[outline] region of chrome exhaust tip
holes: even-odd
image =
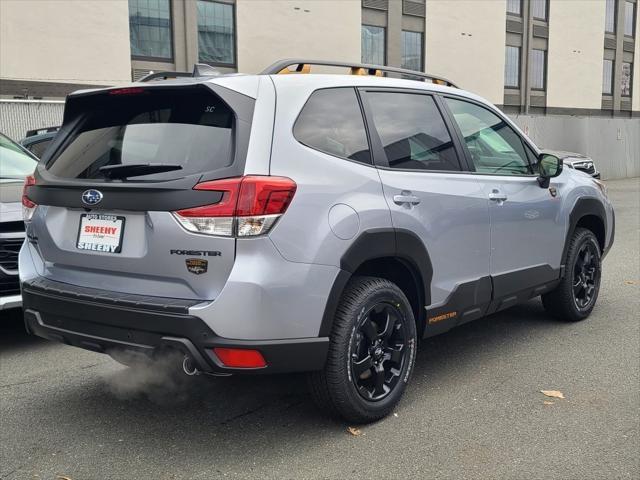
[[[193,360],[189,355],[185,355],[183,359],[183,365],[182,365],[184,373],[189,376],[192,376],[200,374],[200,371],[197,369]]]

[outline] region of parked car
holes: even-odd
[[[394,410],[412,376],[418,341],[540,295],[547,312],[563,320],[578,321],[589,317],[598,297],[602,261],[614,239],[614,212],[602,183],[564,167],[558,157],[542,153],[497,107],[443,79],[422,73],[380,66],[289,60],[276,63],[260,75],[198,75],[194,78],[142,82],[127,86],[79,92],[67,97],[63,129],[25,185],[25,218],[29,240],[19,254],[26,328],[35,335],[109,355],[128,364],[127,352],[154,358],[171,349],[182,353],[184,373],[222,375],[308,371],[312,396],[325,411],[353,422],[370,422]],[[279,74],[309,71],[312,64],[345,68],[358,75]],[[421,81],[383,77],[380,73],[405,75]]]
[[[597,169],[594,161],[589,157],[579,153],[562,151],[548,150],[545,149],[544,152],[555,156],[563,160],[563,164],[568,167],[577,170],[582,171],[593,177],[593,178],[600,179],[601,175]]]
[[[57,127],[49,127],[40,129],[36,129],[27,131],[26,137],[20,141],[20,144],[33,153],[36,157],[41,158],[55,137],[60,127],[56,126]]]
[[[25,177],[33,173],[38,160],[25,149],[4,135],[0,133],[0,310],[19,307],[21,302],[18,273],[18,253],[25,238],[21,199]]]

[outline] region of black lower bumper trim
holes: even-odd
[[[185,313],[177,313],[175,308],[165,310],[154,306],[150,309],[136,307],[135,297],[129,294],[127,304],[104,297],[108,292],[100,291],[101,297],[90,296],[90,289],[80,287],[82,295],[73,294],[73,285],[65,285],[64,289],[44,288],[40,278],[34,289],[29,282],[23,284],[24,321],[27,331],[38,336],[70,345],[102,353],[113,351],[131,351],[152,357],[167,349],[179,350],[191,356],[198,370],[208,373],[281,373],[319,370],[323,367],[328,349],[328,337],[260,341],[250,340],[231,340],[217,336],[202,319]],[[230,368],[223,365],[213,352],[214,347],[230,347],[255,349],[261,352],[267,363],[267,367],[258,369],[246,369]],[[167,299],[167,304],[176,305],[175,299]]]

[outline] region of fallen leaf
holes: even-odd
[[[56,478],[56,480],[73,480],[70,477],[66,476],[58,475]]]
[[[543,404],[546,405],[553,405],[554,403],[555,402],[548,401],[544,401]]]
[[[398,417],[398,414],[397,413],[393,413],[394,418],[395,417]]]
[[[541,390],[541,391],[545,396],[554,398],[565,399],[565,398],[562,392],[554,390]]]
[[[634,285],[637,283],[634,281],[628,280],[627,279],[624,283],[628,285]]]
[[[354,436],[358,436],[362,434],[361,430],[357,428],[353,427],[348,427],[347,430],[350,434]]]

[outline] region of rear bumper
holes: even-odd
[[[20,307],[22,304],[22,299],[21,295],[11,295],[5,296],[0,297],[0,311]]]
[[[188,300],[130,295],[70,285],[41,278],[23,282],[23,307],[27,331],[38,336],[70,345],[102,353],[108,353],[113,350],[130,351],[152,357],[165,349],[176,349],[191,356],[199,371],[210,373],[227,374],[234,373],[277,373],[319,370],[323,367],[328,349],[328,337],[279,340],[231,340],[217,336],[202,319],[189,314],[189,308],[198,302]],[[214,347],[250,348],[260,350],[268,366],[259,369],[231,368],[224,366],[212,351]]]

